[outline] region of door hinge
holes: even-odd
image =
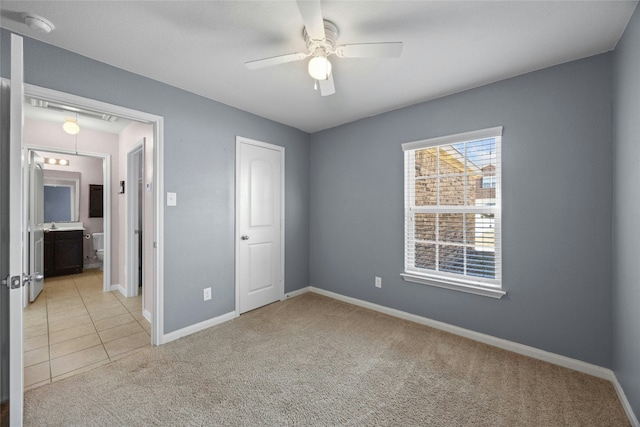
[[[21,278],[21,276],[10,276],[12,277],[7,276],[7,278],[3,279],[2,280],[2,285],[6,285],[9,289],[15,289],[20,288],[23,284]]]

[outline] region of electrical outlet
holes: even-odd
[[[212,300],[211,299],[211,287],[209,287],[204,289],[204,301]]]
[[[375,287],[380,288],[382,287],[382,278],[377,276],[375,278]]]

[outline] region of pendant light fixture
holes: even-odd
[[[63,125],[63,130],[69,134],[74,135],[78,134],[80,130],[80,129],[77,123],[77,118],[65,118],[65,121]]]

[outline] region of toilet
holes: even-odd
[[[104,233],[92,233],[93,244],[93,248],[95,251],[97,259],[100,261],[100,270],[104,269],[103,268],[104,254]]]

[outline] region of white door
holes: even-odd
[[[127,238],[126,242],[127,246],[126,255],[127,259],[126,268],[126,293],[128,297],[139,296],[139,287],[144,285],[141,275],[141,259],[140,254],[143,249],[141,245],[142,231],[142,214],[143,204],[140,199],[142,195],[139,181],[143,175],[143,159],[145,139],[143,138],[132,150],[127,153],[127,178],[128,188],[125,189],[127,204]]]
[[[11,426],[22,426],[23,412],[23,347],[22,336],[23,284],[22,277],[28,266],[24,260],[28,259],[26,240],[26,215],[23,215],[24,209],[23,199],[22,136],[23,118],[22,113],[23,91],[23,41],[21,37],[11,34],[10,128],[9,207],[9,245],[10,249],[9,264],[10,274],[9,283],[11,287],[10,296],[9,358],[10,362],[9,415]]]
[[[284,259],[283,255],[284,243],[283,237],[284,211],[284,148],[273,145],[238,137],[236,143],[236,279],[237,312],[243,313],[284,298]]]
[[[32,279],[29,285],[29,301],[33,302],[43,290],[44,257],[44,231],[43,227],[44,219],[44,198],[43,159],[35,151],[29,151],[29,250],[29,274]]]

